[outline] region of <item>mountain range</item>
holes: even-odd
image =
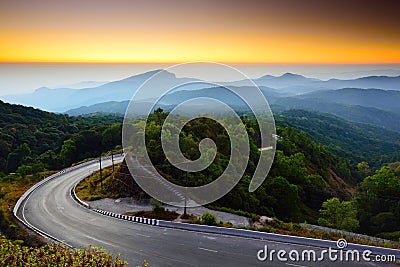
[[[331,90],[345,88],[376,89],[389,90],[400,90],[400,76],[393,77],[385,76],[370,76],[354,79],[344,80],[336,79],[332,79],[325,81],[313,78],[308,78],[297,74],[287,73],[277,77],[276,76],[266,75],[253,80],[258,86],[263,86],[278,89],[283,93],[294,95],[310,92],[324,90]],[[234,85],[240,85],[243,81],[239,81]]]
[[[312,110],[332,114],[352,122],[356,122],[382,126],[392,130],[400,131],[400,91],[375,89],[343,88],[345,89],[318,91],[295,96],[279,98],[272,103],[273,110],[278,111],[293,109],[299,109]]]
[[[332,79],[324,81],[291,73],[287,73],[280,76],[265,75],[252,81],[258,85],[274,112],[278,112],[295,108],[329,113],[350,121],[384,127],[391,130],[400,131],[400,77],[374,76],[346,80]],[[159,83],[163,83],[163,85],[190,84],[176,89],[162,97],[156,106],[168,111],[178,104],[190,99],[198,97],[210,97],[222,101],[238,111],[250,111],[244,102],[234,94],[226,90],[223,86],[234,86],[242,93],[251,94],[250,89],[246,87],[249,81],[218,82],[221,86],[205,84],[198,80],[190,78],[178,78],[172,73],[165,71],[155,70],[116,81],[110,82],[97,86],[83,89],[63,88],[52,89],[43,87],[29,94],[2,96],[2,100],[8,102],[76,116],[94,113],[105,113],[124,114],[130,100],[139,87],[148,79],[154,75],[159,73]],[[151,91],[143,93],[139,105],[155,101],[156,97]],[[199,109],[208,111],[210,107],[205,104]]]
[[[1,100],[7,102],[37,108],[47,111],[60,113],[83,106],[92,105],[104,102],[113,101],[122,101],[131,99],[136,90],[148,79],[159,72],[161,72],[160,83],[167,84],[184,83],[196,81],[195,79],[178,78],[172,73],[159,70],[156,70],[129,77],[125,79],[111,82],[95,87],[79,89],[63,88],[52,89],[44,87],[39,88],[32,93],[26,94],[1,96]],[[149,98],[153,97],[150,91],[147,96],[146,94],[143,98]]]

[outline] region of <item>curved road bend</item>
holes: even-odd
[[[98,162],[61,175],[35,190],[23,204],[19,211],[18,216],[43,231],[75,247],[87,246],[89,244],[102,247],[112,254],[121,253],[121,257],[129,262],[131,267],[141,263],[145,258],[151,267],[182,266],[286,266],[336,266],[338,262],[315,262],[305,263],[291,262],[286,263],[277,261],[276,256],[273,262],[261,262],[257,260],[256,253],[266,245],[271,249],[277,250],[284,249],[288,251],[295,249],[301,251],[307,249],[321,249],[304,246],[228,236],[179,230],[141,224],[104,216],[78,205],[71,197],[70,190],[77,182],[99,168]],[[347,266],[382,266],[375,263],[357,262],[341,263]],[[106,166],[111,165],[111,160],[104,160],[101,165]]]

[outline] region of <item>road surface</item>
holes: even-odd
[[[103,247],[109,252],[114,254],[121,253],[121,257],[129,262],[130,266],[136,266],[146,259],[150,267],[208,266],[212,267],[233,266],[336,266],[341,263],[328,261],[320,262],[279,262],[275,254],[272,262],[268,260],[263,262],[257,259],[257,252],[267,245],[269,250],[295,250],[300,251],[314,249],[319,253],[320,248],[261,240],[173,229],[135,223],[105,216],[83,207],[77,204],[70,194],[71,189],[80,180],[99,168],[99,163],[94,163],[61,175],[35,190],[22,204],[18,212],[18,216],[32,225],[58,239],[75,247],[86,246],[90,244]],[[383,266],[373,262],[343,262],[343,266]],[[111,164],[110,159],[102,162],[103,167]]]

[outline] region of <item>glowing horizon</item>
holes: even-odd
[[[356,0],[341,0],[331,3],[316,0],[296,1],[287,0],[276,2],[254,0],[249,2],[225,1],[214,3],[210,0],[199,2],[187,2],[154,0],[145,2],[122,0],[112,1],[72,1],[67,5],[61,0],[39,0],[33,5],[28,0],[10,1],[0,3],[0,63],[177,63],[191,61],[212,61],[238,64],[400,64],[400,23],[396,16],[400,6],[399,2],[389,0],[382,4],[377,1],[367,0],[361,4]]]

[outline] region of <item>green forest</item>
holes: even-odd
[[[297,110],[290,110],[276,115],[276,130],[279,137],[275,159],[267,179],[253,194],[247,190],[259,158],[258,144],[260,136],[256,120],[250,116],[241,117],[249,135],[250,151],[250,158],[244,175],[238,184],[229,194],[212,204],[213,206],[224,207],[236,211],[241,211],[278,218],[285,221],[310,223],[375,235],[396,240],[400,239],[400,192],[399,133],[367,125],[356,125],[326,114]],[[47,172],[58,170],[80,161],[109,153],[121,149],[122,117],[108,115],[100,116],[70,117],[62,114],[55,114],[17,105],[12,105],[0,102],[0,179],[1,185],[0,200],[7,198],[6,185],[28,184],[36,181]],[[199,157],[198,143],[205,137],[213,139],[218,148],[217,156],[208,168],[198,173],[188,175],[189,186],[195,186],[207,183],[217,178],[223,171],[229,161],[230,151],[229,138],[223,127],[211,119],[200,118],[192,121],[185,126],[180,134],[180,144],[183,154],[192,160]],[[146,143],[152,161],[162,175],[174,183],[183,184],[183,172],[169,165],[162,151],[160,140],[161,127],[168,113],[158,109],[146,121]],[[3,233],[7,233],[7,220],[3,218],[8,212],[3,203],[0,224]]]
[[[45,170],[56,170],[61,169],[84,159],[98,156],[112,149],[121,144],[121,118],[116,116],[88,117],[72,117],[65,115],[51,113],[28,107],[8,104],[0,101],[0,177],[5,178],[10,173],[22,176],[39,172]]]

